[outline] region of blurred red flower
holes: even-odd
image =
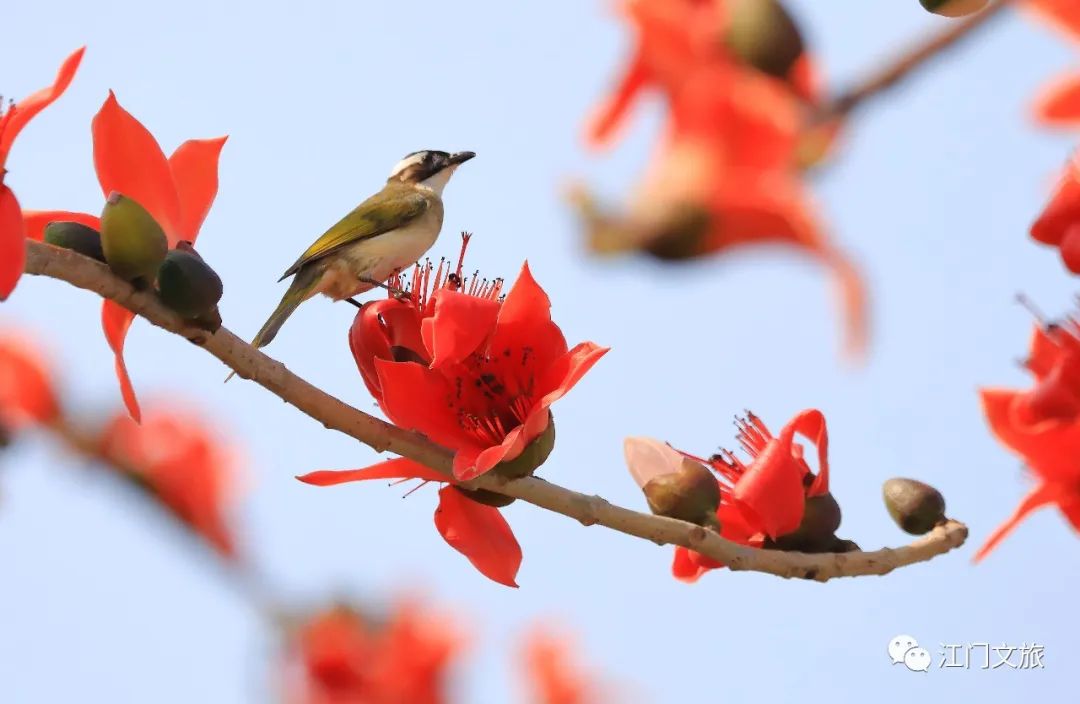
[[[48,424],[60,416],[60,407],[52,379],[52,372],[45,363],[47,355],[25,335],[9,330],[0,333],[0,430],[16,430],[32,424]]]
[[[434,515],[435,526],[446,542],[470,561],[476,569],[490,579],[506,586],[517,587],[516,578],[522,559],[521,549],[508,523],[496,507],[470,498],[468,493],[450,484],[439,489],[439,502]],[[363,469],[318,471],[297,477],[300,481],[317,486],[328,486],[355,481],[382,479],[413,480],[446,483],[450,477],[405,458],[395,458]]]
[[[155,138],[141,123],[119,105],[112,91],[93,120],[92,129],[95,170],[104,195],[119,192],[133,199],[143,206],[165,230],[171,248],[183,240],[194,242],[217,194],[219,155],[227,137],[204,140],[189,140],[180,145],[167,159]],[[109,300],[104,300],[102,311],[102,324],[106,339],[114,354],[116,371],[125,405],[132,418],[140,421],[140,409],[123,357],[124,341],[135,316],[132,312]],[[27,211],[27,237],[40,240],[45,226],[51,221],[76,220],[94,227],[100,226],[95,216],[64,211]]]
[[[1036,481],[1036,485],[1007,520],[995,530],[973,558],[978,562],[997,546],[1032,511],[1049,504],[1056,505],[1075,529],[1080,530],[1080,395],[1080,326],[1071,318],[1061,323],[1035,329],[1026,366],[1035,378],[1035,385],[1026,391],[990,388],[980,390],[983,411],[991,431],[1000,443],[1022,459]]]
[[[1076,153],[1071,158],[1059,180],[1055,191],[1042,212],[1032,225],[1030,231],[1031,235],[1036,241],[1056,247],[1067,269],[1074,274],[1080,273],[1080,153]]]
[[[531,696],[528,700],[534,704],[587,704],[598,703],[605,700],[600,688],[581,669],[567,639],[560,637],[546,628],[536,627],[526,636],[523,649],[526,679]]]
[[[625,215],[613,217],[597,209],[583,189],[574,193],[588,227],[590,248],[601,253],[641,250],[663,260],[692,259],[749,245],[777,245],[792,247],[831,268],[838,282],[846,325],[846,346],[849,353],[859,354],[866,344],[866,297],[862,280],[853,263],[827,238],[801,179],[802,166],[823,156],[838,130],[838,125],[808,125],[809,109],[817,102],[819,92],[810,57],[804,51],[784,77],[774,76],[740,60],[722,40],[732,5],[724,0],[629,0],[621,5],[636,31],[637,45],[623,77],[589,123],[588,141],[595,146],[610,142],[640,93],[651,86],[659,90],[668,108],[667,123],[651,167]]]
[[[1054,80],[1041,91],[1035,102],[1033,111],[1037,120],[1049,125],[1071,127],[1080,126],[1080,71],[1074,70],[1066,73]],[[1044,20],[1074,43],[1080,42],[1080,4],[1073,0],[1028,0],[1024,5],[1033,11],[1039,18]]]
[[[152,494],[162,505],[225,557],[236,557],[235,539],[225,516],[235,491],[237,460],[234,450],[225,444],[204,417],[192,411],[177,410],[172,403],[152,407],[140,425],[124,414],[117,414],[104,428],[99,439],[99,448],[102,458]]]
[[[752,459],[747,465],[727,449],[707,460],[682,452],[663,443],[645,438],[628,438],[625,444],[626,461],[634,480],[642,487],[655,477],[677,471],[685,456],[700,462],[716,471],[721,499],[716,515],[721,528],[720,533],[726,539],[758,548],[769,538],[774,540],[797,530],[803,518],[807,498],[822,495],[829,491],[827,447],[828,439],[825,418],[819,410],[810,409],[799,413],[774,437],[760,419],[752,414],[738,421],[738,442]],[[676,547],[672,570],[675,578],[692,583],[708,570],[724,566],[718,562],[680,546]],[[802,446],[794,441],[796,433],[807,437],[817,448],[818,471],[815,475],[804,458]]]
[[[74,51],[62,64],[53,85],[38,91],[18,103],[9,105],[6,110],[0,99],[0,301],[7,299],[14,289],[23,272],[25,260],[25,247],[26,229],[19,204],[14,194],[4,182],[7,157],[16,138],[23,128],[39,113],[63,94],[73,79],[86,47]]]
[[[569,350],[560,328],[551,320],[550,301],[525,264],[505,300],[501,299],[502,280],[473,282],[463,286],[461,258],[456,271],[443,279],[443,265],[433,273],[431,264],[414,268],[410,295],[366,304],[357,314],[349,334],[350,347],[363,380],[388,418],[398,426],[425,433],[431,440],[455,451],[453,473],[458,480],[469,480],[521,455],[533,441],[552,431],[549,407],[571,389],[608,350],[586,341]]]
[[[290,657],[298,675],[290,685],[290,704],[441,704],[447,701],[447,677],[449,668],[461,645],[461,639],[446,619],[423,610],[413,603],[399,604],[386,622],[373,623],[345,605],[329,609],[315,615],[297,631],[291,644]]]

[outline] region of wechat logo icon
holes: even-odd
[[[912,671],[928,672],[932,659],[930,652],[924,648],[919,647],[915,638],[907,635],[899,635],[890,640],[887,649],[892,665],[902,664]]]

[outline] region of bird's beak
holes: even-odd
[[[448,161],[449,165],[459,165],[475,157],[475,153],[471,151],[462,151],[450,155]]]

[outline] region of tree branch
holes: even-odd
[[[915,45],[849,89],[842,92],[826,103],[810,121],[819,124],[846,117],[869,99],[894,86],[928,62],[987,24],[993,18],[1000,15],[1014,0],[999,0],[982,11],[965,19],[950,22],[945,30]]]
[[[119,303],[154,324],[203,347],[242,377],[251,379],[322,424],[350,436],[380,452],[393,452],[444,473],[451,482],[452,453],[414,432],[403,430],[351,407],[293,374],[281,363],[255,349],[223,327],[213,334],[185,323],[150,292],[140,291],[112,275],[107,266],[75,252],[28,240],[26,273],[54,277]],[[933,558],[963,544],[968,531],[962,523],[950,521],[905,547],[867,552],[807,554],[750,548],[727,540],[715,532],[686,522],[634,511],[614,505],[600,497],[582,494],[534,477],[512,480],[488,474],[461,485],[497,492],[578,520],[585,525],[598,525],[660,544],[681,545],[725,564],[732,569],[764,572],[787,578],[798,577],[822,581],[841,576],[883,575],[897,568]]]

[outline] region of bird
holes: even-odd
[[[451,176],[460,165],[476,156],[473,151],[450,152],[432,150],[421,150],[405,155],[393,168],[382,190],[368,198],[324,233],[285,272],[278,282],[292,276],[293,280],[277,307],[253,339],[252,347],[259,348],[269,345],[285,322],[301,303],[321,292],[335,301],[348,300],[359,307],[353,297],[383,284],[389,277],[419,260],[434,244],[442,227],[444,211],[442,193]]]

